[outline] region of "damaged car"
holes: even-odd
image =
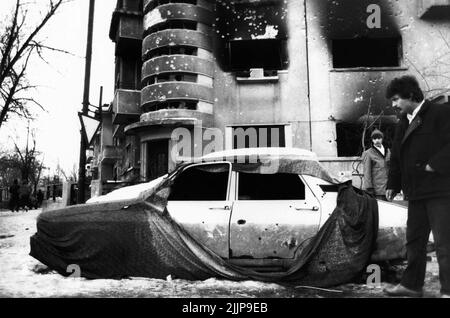
[[[202,279],[213,277],[241,280],[252,279],[267,281],[295,281],[320,286],[327,286],[344,282],[365,268],[368,263],[404,258],[407,210],[404,206],[375,199],[368,194],[333,176],[322,167],[314,153],[301,149],[279,148],[253,148],[231,150],[213,153],[200,158],[180,163],[173,172],[150,182],[113,191],[107,195],[92,199],[86,204],[42,213],[38,220],[38,231],[31,239],[31,255],[64,275],[67,265],[75,263],[80,266],[83,276],[90,278],[141,276],[162,278],[168,275],[188,279]]]

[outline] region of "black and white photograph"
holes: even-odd
[[[450,298],[450,0],[1,0],[0,5],[0,298],[134,298],[178,300],[167,309],[174,314],[233,315],[249,313],[275,313],[285,299],[292,303],[321,298]]]

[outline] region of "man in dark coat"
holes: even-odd
[[[380,130],[376,129],[371,133],[372,147],[366,150],[362,155],[363,171],[364,176],[362,185],[364,190],[374,195],[377,199],[386,200],[386,189],[388,174],[388,167],[390,159],[390,153],[389,149],[385,148],[382,143],[384,135]]]
[[[412,296],[418,297],[422,295],[426,268],[426,247],[431,229],[434,238],[440,274],[441,292],[442,297],[450,297],[450,105],[438,105],[425,100],[422,92],[416,79],[410,75],[392,80],[387,89],[386,95],[392,102],[393,107],[401,111],[401,118],[397,126],[396,133],[393,144],[386,196],[389,201],[402,189],[408,202],[407,241],[406,245],[408,264],[400,284],[392,288],[384,289],[387,294],[393,296]]]
[[[9,189],[10,195],[10,208],[12,212],[16,211],[19,212],[19,191],[20,187],[17,179],[14,179],[13,183],[10,187]]]

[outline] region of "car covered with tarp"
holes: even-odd
[[[255,148],[229,150],[182,162],[171,173],[150,182],[116,190],[107,195],[90,199],[89,203],[41,213],[37,221],[37,233],[30,238],[31,249],[30,255],[64,275],[68,275],[68,267],[75,265],[79,267],[81,276],[89,278],[109,278],[142,277],[165,278],[169,275],[179,279],[200,280],[214,277],[235,280],[248,280],[328,286],[344,283],[361,274],[371,262],[401,258],[405,256],[406,207],[378,200],[369,194],[352,186],[351,182],[338,179],[324,169],[314,153],[305,150],[288,148]]]

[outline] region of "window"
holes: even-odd
[[[339,68],[373,67],[396,67],[400,66],[401,53],[401,38],[374,38],[360,37],[362,38],[346,39],[336,39],[332,40],[333,68]]]
[[[285,125],[262,125],[260,126],[237,126],[233,127],[232,139],[233,143],[233,149],[247,148],[266,147],[285,147]]]
[[[275,174],[261,174],[247,173],[239,172],[238,193],[238,200],[305,200],[305,187],[302,181],[298,175],[281,173]]]
[[[196,166],[188,168],[179,175],[175,180],[171,190],[168,200],[177,201],[221,201],[226,200],[228,186],[229,172],[229,164],[212,164],[210,165]]]
[[[241,40],[231,41],[228,43],[229,67],[231,71],[245,71],[251,68],[262,68],[266,70],[279,70],[286,69],[288,65],[288,62],[286,46],[286,41],[275,39],[262,39],[260,40]]]

